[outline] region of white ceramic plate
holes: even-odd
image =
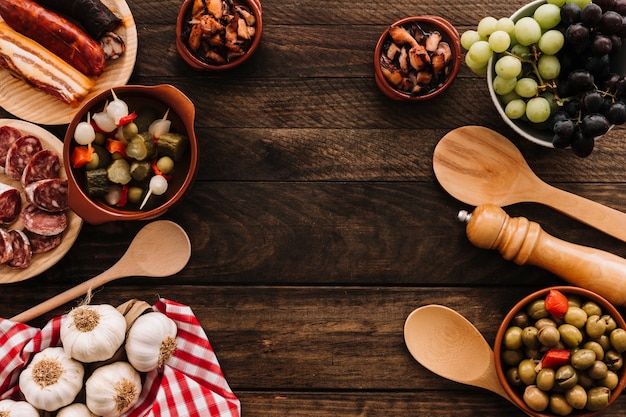
[[[137,51],[137,34],[135,22],[127,3],[123,0],[103,0],[113,13],[122,19],[122,23],[116,31],[125,41],[126,50],[123,56],[116,60],[107,61],[104,72],[99,76],[93,89],[81,102],[73,106],[64,103],[47,94],[40,91],[14,76],[8,71],[0,68],[0,106],[10,113],[17,117],[37,124],[52,125],[68,124],[82,103],[94,96],[102,90],[126,84],[133,72]]]
[[[43,272],[58,262],[69,250],[78,236],[80,230],[83,222],[81,218],[69,209],[66,213],[68,216],[68,226],[63,233],[61,244],[51,251],[41,254],[34,254],[31,265],[25,269],[14,269],[4,265],[0,265],[0,284],[21,281],[35,276]],[[9,125],[19,130],[24,134],[29,134],[39,137],[44,148],[50,149],[56,152],[59,156],[61,160],[61,169],[60,174],[62,178],[67,178],[63,166],[62,156],[63,150],[63,142],[46,130],[38,126],[25,121],[10,119],[0,119],[0,126]],[[21,191],[22,187],[19,181],[9,179],[3,172],[0,176],[0,182],[13,186]],[[23,226],[19,220],[9,226],[10,229],[22,229]],[[23,208],[26,204],[24,195],[22,195]]]

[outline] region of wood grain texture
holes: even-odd
[[[169,0],[127,0],[138,29],[137,61],[129,83],[154,85],[170,82],[190,97],[196,106],[196,132],[200,148],[198,176],[189,193],[162,217],[179,223],[190,235],[193,255],[185,269],[171,278],[150,280],[136,275],[96,289],[93,301],[120,304],[133,297],[152,303],[160,296],[191,306],[209,337],[231,387],[241,400],[243,414],[248,417],[503,416],[524,416],[498,395],[439,378],[413,360],[403,343],[403,324],[410,311],[424,304],[444,304],[457,310],[475,324],[491,345],[501,319],[516,301],[536,289],[565,282],[543,269],[506,262],[497,251],[477,248],[466,238],[464,225],[455,219],[459,209],[473,209],[448,195],[434,177],[432,162],[434,148],[443,135],[460,126],[481,125],[495,130],[514,142],[532,169],[544,182],[626,212],[625,128],[616,128],[600,140],[590,158],[579,159],[570,152],[544,149],[517,137],[497,115],[488,94],[486,81],[464,67],[448,92],[432,102],[415,104],[391,102],[376,87],[373,77],[373,48],[381,32],[395,20],[413,14],[436,14],[448,18],[460,32],[472,28],[484,16],[506,17],[527,1],[367,1],[325,0],[314,2],[263,0],[264,31],[261,47],[247,63],[229,73],[202,73],[187,67],[175,51],[174,22],[181,2]],[[28,282],[4,284],[0,290],[0,317],[10,317],[106,270],[120,258],[143,222],[84,225],[76,241],[62,261]],[[567,241],[598,248],[626,258],[624,243],[540,204],[524,203],[506,207],[509,216],[523,216],[540,224],[546,232]],[[79,298],[31,322],[36,326],[76,305]],[[622,398],[601,416],[621,416],[626,400]],[[45,127],[63,138],[66,126]],[[0,117],[12,117],[1,108]]]

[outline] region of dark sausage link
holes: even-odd
[[[121,23],[121,19],[115,15],[99,0],[37,0],[38,3],[50,9],[64,14],[78,21],[92,38],[99,41],[105,33],[112,31]]]

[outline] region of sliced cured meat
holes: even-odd
[[[59,178],[61,167],[60,159],[57,153],[48,149],[43,149],[32,156],[32,157],[24,169],[21,179],[21,183],[24,188],[28,185],[38,180]]]
[[[22,133],[17,129],[13,127],[4,125],[0,127],[0,174],[4,173],[5,170],[4,163],[6,160],[7,153],[11,145],[18,139],[22,136]]]
[[[19,138],[9,147],[6,158],[5,172],[8,177],[15,180],[21,180],[23,172],[28,163],[35,154],[43,149],[42,143],[38,137],[31,135],[27,135]]]
[[[13,257],[13,250],[12,241],[13,239],[10,233],[6,230],[0,228],[0,265],[9,262]]]
[[[9,185],[0,182],[0,223],[9,224],[16,220],[19,215],[21,208],[21,195],[19,190]]]
[[[67,215],[63,212],[52,213],[42,210],[34,205],[30,204],[25,207],[20,214],[20,218],[25,228],[31,232],[46,236],[58,235],[64,231],[67,227]]]
[[[7,264],[10,267],[18,269],[25,269],[31,264],[32,258],[32,251],[29,239],[25,234],[25,233],[19,230],[10,230],[9,233],[12,237],[13,257]]]
[[[34,205],[43,210],[50,212],[58,212],[66,210],[68,207],[68,183],[66,179],[60,179],[45,179],[34,182],[25,187],[24,190],[27,200]]]
[[[24,230],[25,233],[30,241],[32,253],[37,254],[45,253],[54,249],[60,245],[62,241],[62,234],[47,236],[40,235],[27,230]]]

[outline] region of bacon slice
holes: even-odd
[[[7,69],[16,76],[22,79],[37,88],[68,104],[73,104],[83,99],[94,85],[94,81],[77,70],[60,58],[30,39],[13,30],[4,22],[0,22],[0,66]]]

